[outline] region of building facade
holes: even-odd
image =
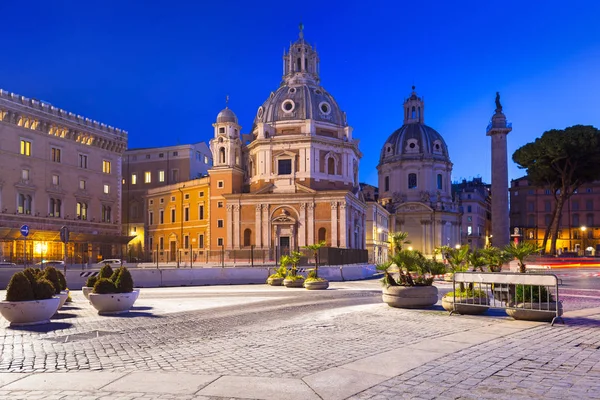
[[[570,198],[564,206],[558,234],[557,248],[560,253],[571,252],[580,255],[596,255],[600,250],[600,181],[581,186]],[[542,245],[546,229],[551,223],[552,212],[556,201],[551,190],[546,188],[531,187],[526,176],[511,181],[510,194],[510,218],[511,238],[536,243],[538,247]]]
[[[390,225],[390,232],[404,231],[408,233],[413,248],[428,256],[433,256],[435,248],[443,245],[452,246],[461,243],[460,228],[461,218],[457,203],[452,199],[451,180],[452,165],[447,146],[442,136],[432,128],[424,124],[425,109],[423,99],[417,96],[413,85],[413,91],[404,103],[404,125],[389,136],[382,147],[378,168],[379,190],[379,200],[392,215]]]
[[[70,231],[70,242],[67,248],[67,262],[76,264],[92,262],[122,255],[124,246],[130,238],[121,235],[122,212],[121,207],[121,169],[122,155],[127,146],[127,132],[74,114],[40,101],[0,90],[0,160],[3,170],[0,180],[0,258],[19,263],[38,262],[43,259],[64,259],[63,245],[59,238],[59,230],[65,225]],[[29,225],[30,233],[25,241],[19,230],[22,225]]]
[[[462,214],[460,223],[461,241],[461,245],[469,245],[471,249],[481,249],[493,244],[491,234],[491,202],[490,185],[483,182],[481,178],[475,178],[469,181],[465,180],[461,182],[452,184],[452,190],[455,198],[459,203],[459,210]]]
[[[212,155],[205,142],[199,143],[151,148],[128,149],[124,152],[122,168],[123,179],[122,183],[123,191],[122,205],[123,213],[123,233],[134,237],[129,244],[128,255],[131,261],[145,258],[146,248],[149,244],[145,234],[146,229],[145,225],[148,212],[147,203],[144,199],[149,190],[161,187],[165,187],[205,176],[212,163]]]
[[[369,256],[369,261],[375,264],[381,264],[388,261],[390,245],[389,238],[389,230],[390,214],[384,206],[374,201],[367,201],[366,220],[367,233],[366,238],[366,246]]]

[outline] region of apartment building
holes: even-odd
[[[453,198],[459,202],[459,209],[461,213],[461,244],[467,244],[473,249],[482,249],[489,245],[493,245],[493,238],[491,234],[491,186],[483,182],[481,178],[474,178],[468,181],[464,179],[460,182],[452,183]]]

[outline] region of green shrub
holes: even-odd
[[[272,279],[278,279],[285,278],[281,276],[277,273],[273,273],[275,274],[272,274],[267,278]]]
[[[110,279],[106,278],[101,278],[99,279],[98,279],[94,286],[93,293],[100,294],[107,294],[116,293],[117,289],[115,285]]]
[[[29,280],[32,285],[34,285],[37,279],[41,278],[43,272],[39,269],[28,267],[23,270],[23,272]]]
[[[59,270],[57,270],[58,278],[61,288],[60,290],[63,291],[67,289],[67,285],[65,275]]]
[[[33,286],[34,295],[36,300],[41,300],[48,299],[52,298],[55,294],[55,289],[52,283],[48,280],[44,278],[39,278]]]
[[[87,279],[86,284],[86,286],[89,287],[94,287],[96,282],[97,282],[98,278],[97,276],[91,276]]]
[[[129,293],[133,291],[134,283],[131,274],[126,267],[122,266],[117,270],[119,271],[116,279],[114,282],[118,293]]]
[[[44,271],[43,277],[51,282],[55,289],[55,293],[58,294],[62,291],[61,286],[58,275],[58,272],[55,267],[50,266],[50,267],[45,268]]]
[[[33,288],[27,276],[22,272],[16,272],[11,278],[9,283],[7,287],[6,300],[9,301],[30,301],[35,300]]]
[[[515,294],[517,303],[529,302],[534,303],[554,301],[553,297],[544,286],[520,285],[516,285],[516,294]]]
[[[105,264],[105,265],[101,267],[98,277],[99,278],[103,278],[110,279],[113,274],[113,269],[107,264]]]
[[[462,291],[459,290],[455,292],[450,292],[444,295],[444,297],[468,298],[487,298],[487,295],[485,291],[474,289],[475,290],[468,289],[466,289]]]
[[[285,279],[292,281],[303,280],[304,280],[304,277],[301,275],[292,275],[291,272],[290,272]]]
[[[305,279],[305,283],[316,282],[326,282],[327,280],[323,278],[317,277],[310,277],[310,276]]]

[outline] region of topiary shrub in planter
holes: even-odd
[[[57,270],[58,278],[61,289],[61,291],[63,291],[67,290],[67,285],[65,275],[59,270]]]
[[[134,284],[131,274],[126,267],[121,267],[110,275],[116,278],[115,282],[108,278],[102,278],[98,279],[94,286],[93,292],[88,294],[88,298],[91,304],[97,309],[99,314],[112,314],[126,312],[132,307],[139,294],[139,290],[134,290]]]
[[[49,322],[50,317],[55,313],[59,306],[60,300],[58,297],[53,297],[55,293],[55,289],[50,281],[43,279],[35,280],[32,285],[31,279],[33,272],[31,271],[26,272],[17,272],[12,276],[7,288],[6,301],[0,302],[0,313],[13,325],[29,325],[45,323]]]
[[[104,264],[106,265],[102,266],[99,272],[98,277],[99,279],[102,278],[110,279],[114,273],[112,268],[108,264]]]
[[[280,260],[280,266],[275,273],[269,276],[266,283],[272,286],[281,286],[288,272],[287,267],[289,264],[289,256],[282,256]]]
[[[289,288],[302,288],[304,281],[304,277],[297,274],[297,266],[299,261],[302,254],[298,252],[292,252],[289,257],[289,261],[291,266],[286,277],[283,282],[283,285]]]
[[[59,309],[64,305],[68,297],[68,293],[64,291],[62,282],[61,281],[61,277],[62,273],[52,266],[48,266],[50,267],[45,268],[43,272],[43,277],[52,283],[55,289],[55,293],[60,299],[60,304]],[[64,276],[62,276],[62,280],[64,280]],[[64,286],[66,289],[66,281]]]
[[[304,287],[308,290],[323,290],[327,289],[329,285],[329,281],[323,278],[317,277],[317,271],[313,269],[309,273],[307,277],[304,282]]]
[[[84,295],[87,300],[89,295],[93,290],[94,286],[98,280],[98,276],[89,276],[87,280],[85,286],[82,287],[82,292]]]

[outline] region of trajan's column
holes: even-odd
[[[491,170],[492,218],[492,245],[499,248],[502,248],[509,243],[510,238],[509,225],[508,181],[507,146],[507,135],[512,129],[511,123],[507,123],[506,118],[502,111],[499,92],[497,92],[495,101],[496,105],[496,109],[491,122],[487,127],[486,134],[491,137],[492,171]]]

